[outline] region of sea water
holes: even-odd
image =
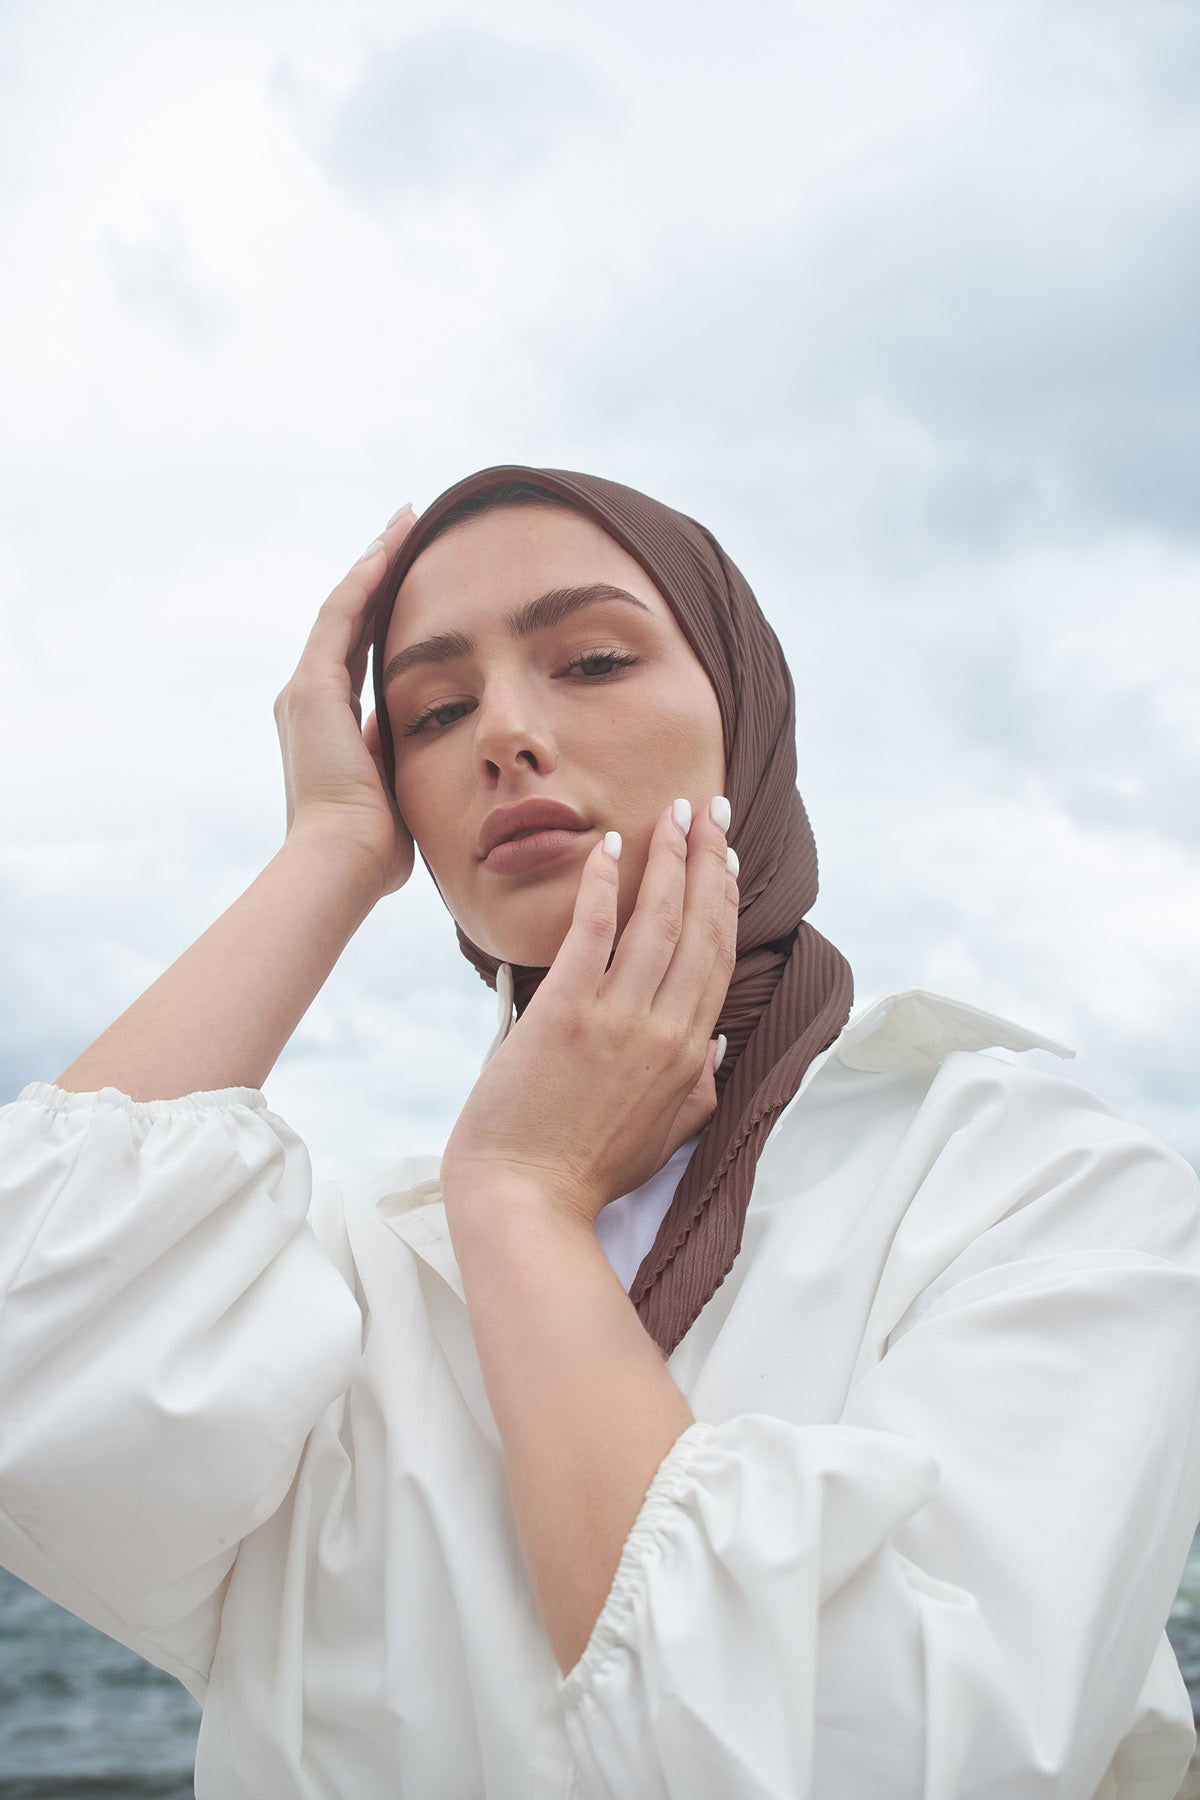
[[[192,1773],[199,1708],[178,1682],[48,1601],[0,1569],[0,1800],[192,1800]],[[1167,1627],[1192,1696],[1193,1710],[1200,1713],[1200,1537],[1199,1533]]]

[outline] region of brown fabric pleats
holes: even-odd
[[[804,920],[818,893],[817,849],[796,781],[794,689],[781,647],[743,576],[701,524],[632,488],[598,477],[570,471],[502,465],[478,471],[445,491],[416,521],[384,577],[374,643],[374,680],[385,771],[394,780],[394,746],[380,686],[385,641],[397,591],[436,523],[458,504],[505,482],[522,481],[550,489],[594,519],[642,566],[669,606],[715,689],[722,720],[733,843],[740,858],[738,960],[717,1028],[728,1036],[728,1049],[717,1079],[718,1100],[652,1245],[631,1285],[630,1298],[665,1358],[671,1354],[728,1272],[738,1254],[757,1161],[767,1135],[815,1056],[834,1041],[849,1015],[854,991],[850,966],[837,948]],[[460,949],[494,989],[500,962],[471,943],[456,926]],[[513,966],[518,1018],[547,971]]]

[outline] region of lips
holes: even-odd
[[[588,822],[575,810],[563,803],[546,799],[537,799],[494,809],[484,821],[478,841],[478,855],[484,861],[496,845],[538,830],[561,830],[580,831],[589,829]]]

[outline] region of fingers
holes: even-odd
[[[365,672],[367,653],[372,639],[383,576],[391,563],[393,555],[416,522],[415,512],[409,502],[389,523],[380,537],[373,540],[346,577],[347,582],[356,576],[368,586],[368,597],[360,612],[359,627],[351,653],[351,661],[361,656],[363,668],[356,685],[360,688]]]
[[[679,1030],[709,1038],[725,997],[735,961],[738,905],[738,880],[730,871],[725,830],[707,804],[691,819],[686,837],[668,810],[656,826],[638,899],[613,962],[613,981],[634,1004],[640,993],[642,1007],[668,1020],[675,1018]]]
[[[683,926],[677,948],[653,1002],[654,1011],[661,1007],[681,1015],[694,1035],[710,1039],[726,995],[735,964],[739,892],[736,873],[737,859],[728,846],[725,825],[717,822],[712,804],[702,808],[692,822],[688,837],[687,882],[683,905]],[[728,801],[717,809],[728,819]]]
[[[682,931],[688,855],[688,828],[691,822],[691,805],[683,799],[661,813],[652,833],[646,863],[633,913],[629,917],[613,960],[610,988],[635,1000],[645,995],[642,1010],[648,1010],[668,969]]]
[[[696,1003],[692,1023],[693,1033],[705,1040],[711,1040],[726,999],[736,963],[739,910],[739,890],[737,877],[727,868],[725,878],[725,894],[724,911],[725,937],[721,948],[713,963],[707,980]],[[719,1039],[713,1054],[723,1060],[728,1042]]]
[[[347,583],[357,579],[360,588],[365,588],[365,596],[359,602],[357,616],[357,631],[347,659],[347,665],[353,693],[360,694],[364,682],[368,657],[381,595],[382,581],[393,555],[415,523],[415,514],[410,507],[396,518],[362,555],[346,578]]]
[[[360,722],[362,717],[361,704],[359,700],[366,677],[367,664],[379,606],[383,577],[391,562],[393,554],[413,526],[416,516],[410,505],[391,521],[380,539],[375,539],[354,567],[369,584],[368,596],[359,613],[357,635],[346,661],[355,713]]]
[[[415,522],[415,513],[403,511],[364,552],[327,597],[310,632],[300,664],[312,659],[322,666],[344,664],[350,677],[352,692],[357,695],[362,688],[383,576],[395,551]]]
[[[561,993],[569,996],[596,992],[607,969],[616,932],[619,891],[618,860],[621,842],[620,834],[610,830],[590,851],[583,865],[570,927],[541,987],[551,996]]]
[[[664,1156],[669,1157],[690,1137],[704,1127],[717,1109],[717,1098],[715,1082],[715,1062],[718,1045],[711,1041],[706,1051],[704,1063],[697,1081],[682,1102],[671,1126],[664,1149]]]
[[[724,830],[707,806],[690,823],[686,837],[670,808],[657,821],[636,905],[614,954],[619,898],[618,864],[601,842],[594,846],[584,863],[570,927],[538,994],[564,999],[577,1017],[580,999],[591,994],[612,1003],[625,1020],[654,1018],[668,1042],[697,1066],[687,1081],[698,1084],[718,1049],[711,1041],[735,965],[739,893]]]

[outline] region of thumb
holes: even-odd
[[[367,718],[361,729],[364,743],[375,764],[381,785],[384,789],[397,824],[403,826],[394,789],[388,784],[385,771],[378,720],[374,710]]]
[[[375,764],[382,784],[387,787],[384,767],[379,724],[376,712],[372,711],[361,728],[365,745]]]

